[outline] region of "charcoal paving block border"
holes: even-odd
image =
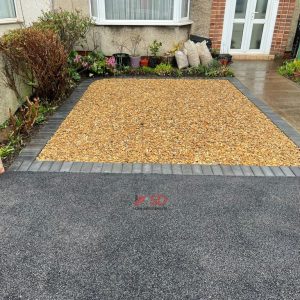
[[[276,167],[264,166],[241,166],[186,164],[160,164],[138,163],[109,163],[105,162],[93,163],[77,162],[37,161],[36,158],[47,143],[76,104],[81,98],[91,83],[100,79],[87,79],[77,87],[66,102],[62,105],[24,149],[20,152],[19,156],[10,167],[8,171],[17,172],[68,172],[85,173],[148,174],[183,175],[212,176],[231,176],[294,177],[300,177],[300,166],[280,166]],[[268,117],[277,127],[300,148],[300,134],[277,114],[265,103],[256,97],[236,78],[214,78],[209,80],[219,79],[228,80]],[[148,77],[133,77],[136,78],[150,78]],[[200,78],[188,78],[194,80],[196,80]],[[127,76],[121,78],[132,78]]]

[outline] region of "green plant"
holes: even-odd
[[[154,70],[154,73],[160,76],[169,76],[173,74],[173,67],[169,64],[160,64],[156,66]]]
[[[144,66],[140,68],[140,74],[143,75],[151,75],[155,73],[153,72],[155,72],[153,68],[145,66]]]
[[[89,70],[94,74],[97,75],[104,75],[106,70],[106,64],[105,60],[98,60],[100,61],[95,61],[91,66]]]
[[[31,87],[33,94],[45,101],[51,101],[56,100],[66,93],[69,87],[69,80],[67,68],[67,54],[57,35],[51,31],[41,30],[34,28],[20,28],[22,29],[13,30],[3,36],[0,40],[0,49],[4,62],[4,76],[9,79],[8,86],[14,90],[17,94],[18,98],[23,98],[18,92],[16,81],[16,76],[25,84]]]
[[[203,65],[200,65],[196,67],[192,67],[187,70],[187,74],[189,75],[196,76],[201,76],[205,75],[206,69]]]
[[[44,123],[46,120],[47,115],[51,114],[55,111],[57,107],[55,106],[51,106],[47,104],[41,104],[38,109],[38,115],[36,119],[35,124],[39,124],[37,125]]]
[[[0,158],[4,159],[6,158],[15,152],[15,147],[10,144],[0,147]]]
[[[194,76],[213,77],[233,77],[234,75],[233,71],[227,66],[225,66],[220,63],[216,60],[213,60],[208,66],[199,65],[199,66],[190,68],[185,71],[187,75]]]
[[[155,57],[157,56],[160,49],[162,45],[162,43],[157,41],[158,40],[154,40],[150,46],[149,46],[151,54],[153,54],[151,55]]]
[[[65,48],[69,52],[73,49],[76,43],[85,39],[86,35],[90,28],[92,24],[91,18],[85,16],[79,11],[71,12],[60,9],[54,11],[44,12],[38,20],[33,26],[40,29],[51,30],[55,32],[59,37]]]
[[[78,72],[76,68],[70,67],[68,69],[68,73],[70,78],[73,82],[77,82],[81,80],[81,76],[79,72]]]
[[[173,73],[175,77],[179,77],[183,76],[183,72],[180,70],[176,68],[175,70],[174,68],[174,73]]]
[[[300,72],[300,60],[295,59],[295,60],[290,61],[286,61],[278,70],[278,73],[283,76],[290,77],[292,77],[296,74],[294,73]]]
[[[3,129],[7,128],[9,124],[9,121],[8,120],[4,122],[5,123],[0,124],[0,130]]]

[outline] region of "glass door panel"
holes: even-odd
[[[250,1],[246,0],[236,0],[234,16],[232,31],[231,44],[231,49],[240,50],[242,49],[245,26],[247,13],[248,2]]]
[[[237,0],[236,3],[235,11],[235,15],[234,18],[237,19],[245,19],[246,15],[248,0]]]
[[[244,28],[244,24],[242,23],[235,23],[234,25],[233,23],[233,28],[231,44],[231,49],[241,49],[242,43],[243,34]]]
[[[250,49],[259,49],[261,48],[262,36],[263,36],[264,24],[253,24],[252,34],[251,39],[250,45]]]
[[[265,19],[268,5],[268,0],[257,0],[255,12],[255,19]]]

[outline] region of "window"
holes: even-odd
[[[7,19],[16,18],[16,12],[14,0],[0,0],[0,19]]]
[[[188,21],[189,15],[190,0],[90,0],[91,6],[91,14],[94,18],[97,24],[126,25],[170,25],[179,24]]]

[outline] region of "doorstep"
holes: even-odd
[[[233,59],[236,60],[259,60],[266,61],[273,60],[275,59],[275,55],[261,54],[233,54]]]

